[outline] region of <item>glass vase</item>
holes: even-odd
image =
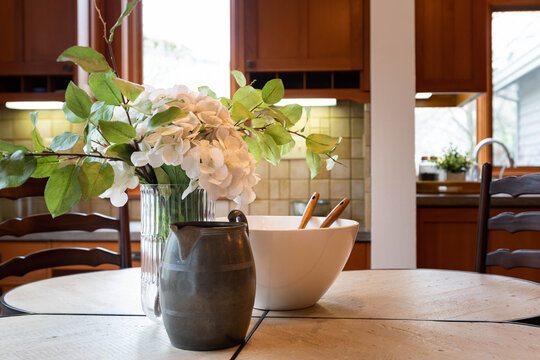
[[[195,190],[182,200],[182,194],[188,185],[159,184],[161,185],[147,184],[141,184],[140,188],[141,201],[141,301],[143,310],[146,316],[155,321],[160,321],[161,315],[158,292],[159,286],[159,274],[163,249],[170,232],[170,224],[176,222],[213,220],[215,216],[214,202],[209,200],[205,190]]]

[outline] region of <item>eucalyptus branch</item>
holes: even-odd
[[[106,156],[100,154],[98,155],[82,153],[67,153],[47,152],[44,152],[40,153],[25,153],[24,156],[33,156],[44,157],[51,156],[79,158],[83,158],[87,157],[98,158],[114,161],[123,161],[122,159],[114,157]]]
[[[96,11],[100,20],[103,25],[103,37],[107,45],[109,53],[115,74],[118,76],[118,72],[115,59],[114,54],[112,50],[112,45],[107,36],[107,32],[106,23],[102,16],[100,11],[97,5],[96,0],[93,0],[93,4]]]
[[[295,135],[299,136],[305,139],[307,139],[307,136],[304,135],[295,131],[294,131],[287,129],[288,132]]]

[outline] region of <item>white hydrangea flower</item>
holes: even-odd
[[[108,163],[112,166],[114,173],[114,181],[112,186],[99,196],[102,198],[109,198],[113,206],[119,207],[123,206],[127,203],[128,199],[126,191],[128,188],[132,189],[138,186],[139,182],[138,178],[135,174],[135,168],[128,165],[121,161],[112,161]]]
[[[144,136],[139,145],[140,150],[131,154],[131,160],[136,167],[149,165],[155,168],[165,165],[181,166],[191,180],[188,189],[183,193],[184,197],[198,188],[205,189],[212,200],[222,196],[244,204],[251,202],[256,198],[252,188],[260,179],[255,173],[256,162],[252,154],[247,151],[247,147],[240,134],[235,128],[229,112],[219,101],[208,96],[206,91],[199,93],[190,91],[186,86],[178,85],[169,89],[157,89],[147,88],[138,98],[136,103],[148,100],[155,104],[160,103],[159,108],[153,110],[152,116],[173,106],[178,107],[189,114],[174,120],[169,124],[147,132],[148,119],[137,124],[136,129],[138,137]]]

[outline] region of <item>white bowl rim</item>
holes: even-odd
[[[333,226],[326,228],[322,228],[288,229],[259,229],[251,226],[249,222],[249,218],[296,218],[301,219],[301,216],[274,215],[246,215],[248,222],[249,231],[266,232],[280,232],[303,231],[308,231],[312,232],[321,231],[328,231],[332,229],[349,229],[355,227],[359,227],[359,223],[355,220],[342,218],[338,218],[338,220],[344,220],[351,223],[350,225],[338,226]],[[227,221],[227,217],[220,217],[215,219],[216,221],[223,220]],[[313,216],[312,219],[321,219],[321,224],[325,217],[319,217]]]

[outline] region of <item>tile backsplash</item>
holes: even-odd
[[[370,173],[369,105],[362,104],[347,100],[339,100],[336,107],[311,107],[306,133],[317,132],[343,138],[336,152],[341,164],[336,164],[332,171],[327,171],[323,158],[321,171],[314,179],[310,179],[310,174],[304,159],[305,148],[297,148],[276,167],[262,160],[257,170],[262,180],[255,187],[257,198],[252,204],[240,207],[246,214],[259,215],[292,215],[292,201],[307,201],[312,193],[316,191],[320,193],[320,199],[329,200],[331,209],[345,196],[352,200],[342,216],[359,221],[361,230],[369,230],[370,218],[369,214],[370,204]],[[0,104],[0,139],[12,142],[32,148],[32,142],[30,138],[31,124],[29,119],[30,111],[9,110]],[[39,111],[38,127],[46,143],[50,142],[54,136],[66,131],[81,133],[82,124],[71,124],[66,121],[61,110]],[[95,199],[88,201],[81,201],[74,210],[89,212],[97,211],[108,215],[116,215],[116,211],[107,200]],[[233,201],[219,200],[216,204],[216,216],[225,216],[229,210],[238,207]],[[131,200],[130,205],[130,217],[134,220],[140,219],[139,200]],[[3,217],[14,215],[6,213],[8,207],[4,207]],[[42,208],[43,204],[36,203],[36,207]],[[306,113],[300,122],[305,121]]]

